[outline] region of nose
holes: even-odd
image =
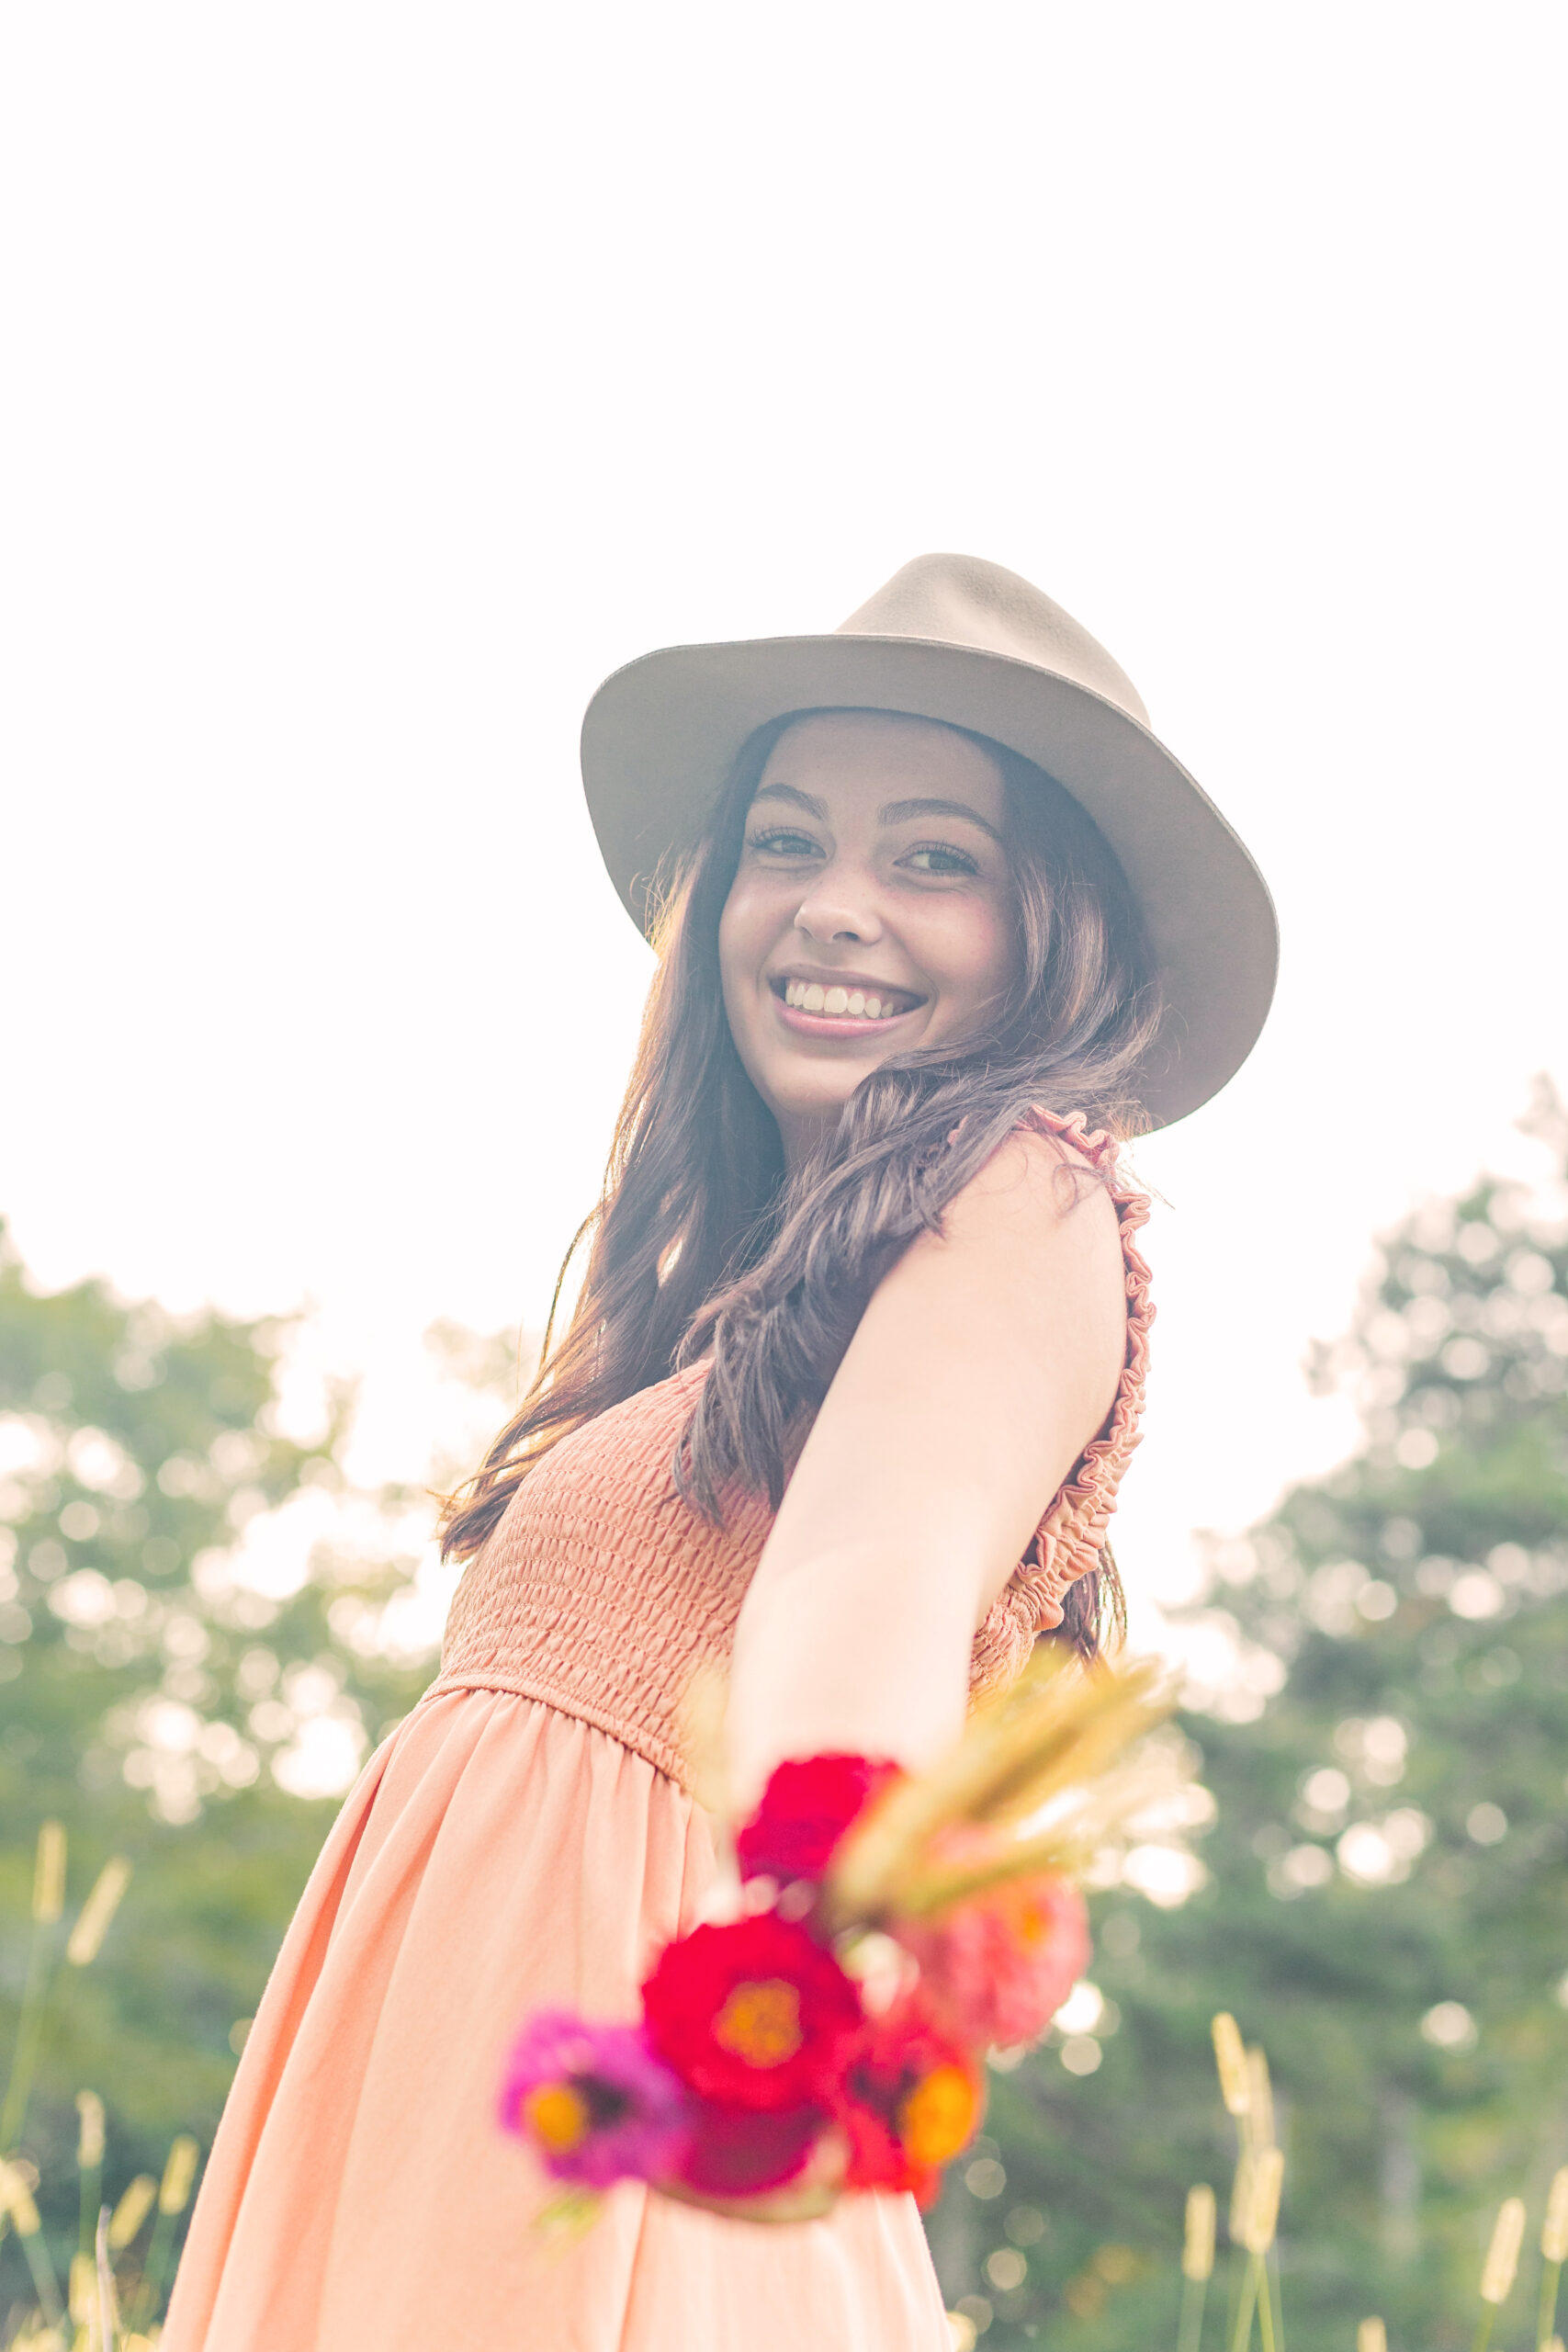
[[[883,935],[883,926],[874,906],[874,894],[858,885],[853,877],[840,867],[818,873],[808,892],[797,909],[795,922],[796,930],[821,945],[837,943],[864,944],[874,944]]]

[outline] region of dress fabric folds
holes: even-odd
[[[367,1764],[330,1836],[279,1954],[242,2059],[198,2199],[162,2343],[164,2352],[421,2352],[456,2342],[550,2352],[945,2352],[952,2340],[918,2211],[908,2196],[854,2195],[823,2221],[786,2225],[739,2223],[618,2186],[586,2234],[570,2242],[534,2226],[555,2188],[495,2120],[504,2052],[525,2017],[549,2005],[634,2021],[639,1983],[660,1944],[695,1921],[716,1868],[711,1826],[684,1789],[679,1702],[694,1668],[725,1665],[740,1604],[771,1521],[762,1502],[742,1500],[718,1529],[696,1518],[673,1490],[671,1459],[705,1369],[700,1364],[637,1395],[563,1439],[525,1480],[457,1591],[436,1681]],[[1147,1205],[1117,1177],[1109,1139],[1041,1114],[1104,1170],[1122,1219],[1129,1306],[1127,1366],[1111,1417],[1043,1518],[1036,1544],[976,1638],[975,1687],[1007,1679],[1028,1657],[1044,1601],[1097,1551],[1136,1430],[1147,1354],[1148,1275],[1133,1242]]]

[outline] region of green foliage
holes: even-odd
[[[1076,2079],[1062,2065],[1062,2036],[996,2084],[989,2131],[1006,2187],[982,2168],[977,2197],[957,2177],[931,2225],[949,2300],[979,2295],[993,2312],[986,2351],[1047,2339],[1061,2352],[1128,2352],[1176,2339],[1182,2199],[1197,2179],[1228,2196],[1231,2135],[1214,2087],[1208,2023],[1227,2007],[1272,2059],[1287,2170],[1280,2256],[1286,2338],[1293,2352],[1340,2352],[1368,2312],[1385,2316],[1393,2352],[1440,2352],[1470,2343],[1485,2237],[1504,2195],[1525,2194],[1537,2227],[1548,2177],[1568,2156],[1568,1901],[1563,1775],[1568,1758],[1568,1223],[1562,1197],[1488,1180],[1458,1203],[1430,1204],[1385,1238],[1351,1337],[1319,1369],[1357,1384],[1366,1439],[1352,1462],[1292,1494],[1246,1544],[1214,1544],[1211,1625],[1221,1613],[1240,1658],[1238,1721],[1189,1714],[1218,1816],[1201,1849],[1208,1883],[1182,1906],[1161,1910],[1120,1893],[1101,1901],[1094,1979],[1120,2016],[1098,2070]],[[1025,2281],[998,2292],[983,2267],[1010,2233],[1029,2239]],[[1534,2342],[1529,2267],[1499,2319],[1498,2344]],[[1562,1159],[1568,1136],[1555,1103],[1542,1101],[1536,1125]],[[1223,2255],[1204,2343],[1224,2343],[1226,2285]]]
[[[290,1792],[335,1775],[337,1781],[418,1696],[429,1664],[386,1655],[381,1614],[411,1572],[406,1496],[350,1497],[339,1464],[351,1399],[335,1394],[309,1442],[282,1433],[277,1404],[284,1326],[206,1314],[181,1323],[147,1306],[126,1306],[97,1281],[48,1296],[35,1292],[0,1230],[0,2052],[11,2050],[27,1964],[34,1845],[39,1821],[57,1817],[69,1831],[69,1918],[108,1855],[126,1854],[136,1873],[98,1958],[84,1968],[55,1962],[46,2040],[20,2153],[38,2168],[46,2233],[62,2270],[75,2239],[75,2092],[99,2090],[109,2110],[104,2192],[111,2203],[135,2172],[160,2173],[173,2135],[186,2130],[208,2147],[235,2065],[234,2052],[337,1803]],[[298,1558],[248,1578],[234,1555],[253,1522],[285,1531]],[[14,2235],[0,2245],[0,2314],[28,2291]]]

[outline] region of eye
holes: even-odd
[[[759,855],[784,858],[796,858],[817,854],[820,846],[813,838],[793,829],[776,828],[747,834],[747,848]]]
[[[920,845],[907,854],[900,863],[912,867],[919,872],[940,877],[970,876],[977,875],[980,869],[977,861],[966,853],[949,843],[929,843]]]

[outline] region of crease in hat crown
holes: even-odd
[[[912,639],[966,647],[1032,663],[1100,695],[1147,728],[1149,715],[1131,679],[1099,641],[1049,596],[1020,575],[984,559],[934,552],[912,559],[840,626],[834,634]]]
[[[1278,961],[1278,927],[1266,883],[1243,842],[1187,770],[1153,732],[1141,696],[1108,650],[1055,601],[1021,576],[984,559],[936,552],[914,558],[833,631],[657,649],[615,672],[593,695],[583,720],[581,763],[589,809],[607,869],[631,917],[647,933],[658,898],[655,878],[697,840],[744,747],[764,725],[815,708],[857,708],[905,713],[979,734],[1022,756],[1079,803],[1118,858],[1145,922],[1168,1009],[1159,1035],[1139,1071],[1138,1087],[1152,1125],[1170,1125],[1212,1097],[1243,1064],[1271,1004]]]

